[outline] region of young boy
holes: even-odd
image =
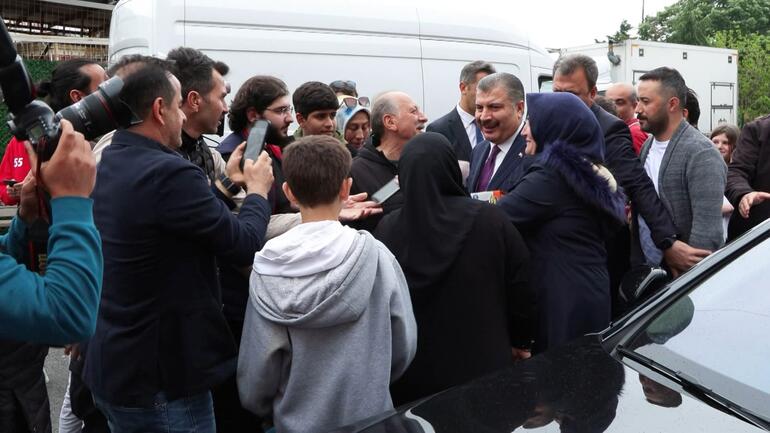
[[[367,232],[354,230],[339,223],[338,218],[343,203],[347,200],[352,181],[348,176],[351,165],[351,155],[340,142],[329,136],[310,136],[298,140],[286,148],[283,155],[283,165],[286,181],[282,186],[286,196],[300,209],[302,224],[271,240],[256,255],[250,282],[250,293],[239,354],[237,378],[242,406],[263,417],[272,416],[277,433],[328,431],[393,408],[388,386],[405,371],[416,352],[416,327],[406,280],[394,256]]]

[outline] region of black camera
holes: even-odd
[[[75,130],[83,134],[88,141],[119,127],[127,127],[136,122],[136,117],[118,96],[124,83],[119,77],[114,77],[101,84],[97,91],[56,113],[45,103],[35,99],[36,92],[29,75],[13,43],[1,17],[0,18],[0,89],[11,114],[8,124],[12,133],[17,139],[30,141],[40,161],[47,161],[54,153],[60,134],[59,120],[65,119],[71,122]]]

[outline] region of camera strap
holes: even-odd
[[[28,247],[27,256],[27,268],[41,275],[44,275],[47,267],[47,251],[50,224],[42,219],[37,219],[32,225],[27,228],[27,243]]]

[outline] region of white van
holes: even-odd
[[[125,54],[137,53],[163,56],[174,47],[187,46],[199,49],[214,59],[226,62],[231,67],[228,77],[234,93],[247,78],[259,74],[274,75],[285,81],[291,91],[306,81],[316,80],[329,83],[335,80],[356,81],[359,94],[372,97],[385,90],[402,90],[411,95],[432,121],[453,108],[459,97],[459,71],[468,62],[481,59],[492,62],[498,70],[513,73],[523,82],[526,91],[538,91],[542,83],[550,82],[553,60],[545,50],[530,45],[529,40],[513,31],[513,23],[493,16],[483,16],[442,6],[441,10],[422,8],[418,4],[384,5],[363,1],[341,0],[333,1],[301,0],[286,2],[273,2],[249,0],[121,0],[113,10],[110,33],[109,56],[110,64]]]
[[[562,53],[580,53],[590,56],[596,60],[600,72],[597,85],[599,91],[603,91],[613,83],[624,82],[636,85],[641,75],[662,65],[677,69],[683,77],[688,87],[694,90],[698,96],[701,115],[698,124],[699,131],[707,133],[720,124],[725,123],[736,124],[738,101],[738,50],[636,40],[627,40],[609,47],[605,44],[593,44],[562,49]]]

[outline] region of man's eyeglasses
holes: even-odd
[[[294,112],[294,107],[292,106],[280,106],[282,107],[271,108],[267,108],[264,110],[270,111],[274,113],[279,115],[283,115],[290,114]]]
[[[346,97],[342,98],[342,102],[340,103],[340,107],[344,105],[349,108],[354,108],[357,104],[365,107],[369,107],[370,103],[370,98],[363,96],[358,98],[352,97]]]

